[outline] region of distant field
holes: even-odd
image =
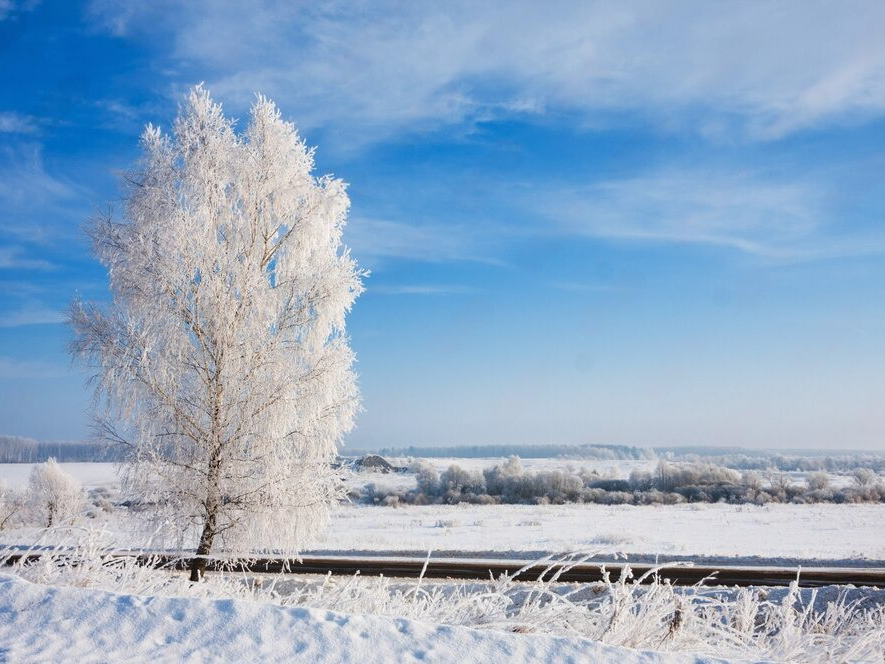
[[[59,464],[65,472],[71,475],[87,488],[108,487],[116,487],[119,483],[115,470],[115,464],[111,463],[88,462],[84,463],[63,463]],[[0,481],[6,482],[7,486],[17,488],[24,488],[27,484],[29,475],[34,464],[28,463],[13,463],[11,464],[0,464]]]
[[[315,547],[342,550],[453,550],[473,552],[502,551],[561,551],[579,549],[611,554],[618,552],[652,555],[728,557],[760,556],[767,558],[830,559],[865,559],[885,561],[885,505],[771,505],[765,506],[709,504],[662,506],[609,506],[572,504],[568,505],[457,505],[411,506],[396,508],[361,506],[348,506],[337,511],[326,536]]]
[[[648,506],[571,504],[563,505],[442,505],[383,507],[347,504],[336,510],[326,535],[312,547],[317,550],[378,551],[549,552],[582,549],[608,555],[620,552],[636,555],[681,557],[749,557],[840,560],[859,559],[885,561],[885,504],[744,505],[694,504]],[[567,461],[552,459],[525,460],[523,465],[534,470],[583,467],[625,478],[633,468],[649,468],[648,461]],[[105,487],[115,492],[118,483],[113,463],[69,463],[62,466],[88,488]],[[86,521],[119,532],[119,545],[140,545],[124,532],[127,515],[122,509]],[[371,472],[355,474],[352,485],[374,482],[380,485],[414,486],[413,474],[385,474]],[[0,464],[0,479],[12,486],[25,486],[31,464]],[[501,462],[497,459],[452,459],[432,459],[441,470],[453,462],[475,471]],[[23,543],[32,540],[27,532],[8,531],[0,534],[0,543]]]

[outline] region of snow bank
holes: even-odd
[[[363,615],[351,615],[316,609],[287,608],[244,600],[149,597],[32,584],[14,576],[0,575],[0,661],[21,662],[96,661],[283,662],[478,662],[559,662],[676,663],[721,661],[680,654],[663,654],[606,646],[584,639],[498,632]]]

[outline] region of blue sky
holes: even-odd
[[[242,118],[257,92],[271,96],[317,150],[318,169],[349,181],[353,205],[346,240],[371,277],[349,320],[366,407],[347,443],[353,446],[503,443],[719,444],[764,447],[885,448],[885,73],[885,4],[793,2],[330,3],[21,2],[0,0],[0,432],[49,439],[85,438],[89,400],[82,372],[69,364],[62,312],[77,290],[89,298],[107,298],[105,274],[90,255],[80,227],[91,214],[119,198],[117,175],[136,160],[139,130],[149,121],[168,128],[184,90],[202,80],[231,115]]]

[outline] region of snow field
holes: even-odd
[[[726,557],[760,556],[770,558],[885,560],[885,504],[844,505],[828,504],[804,505],[765,505],[688,504],[668,506],[614,506],[570,504],[566,505],[448,505],[390,507],[346,506],[334,512],[331,526],[314,548],[337,550],[371,549],[389,551],[454,551],[477,552],[594,550],[604,553]]]
[[[585,639],[533,634],[517,634],[366,615],[350,615],[321,609],[293,608],[239,599],[216,599],[169,597],[145,597],[94,590],[36,585],[14,576],[0,574],[0,660],[31,663],[68,661],[89,662],[125,661],[130,662],[339,662],[343,663],[436,662],[484,663],[512,661],[559,663],[584,662],[607,662],[627,664],[674,664],[723,661],[686,654],[644,652],[604,645]]]
[[[885,504],[736,505],[694,504],[641,506],[581,504],[551,505],[438,505],[387,507],[346,504],[333,511],[330,527],[309,548],[315,550],[352,551],[397,551],[527,552],[531,553],[592,550],[604,555],[619,553],[650,556],[727,558],[756,556],[769,559],[885,561]],[[59,465],[88,488],[104,487],[115,493],[120,486],[112,463],[65,463]],[[131,515],[119,509],[86,521],[87,525],[104,527],[114,532],[118,546],[145,546],[149,544],[132,533]],[[0,481],[18,488],[25,487],[33,464],[0,464]],[[353,481],[387,483],[414,482],[414,475],[359,473]],[[0,533],[0,544],[31,544],[36,540],[36,532],[8,530]],[[629,474],[629,467],[647,462],[598,461],[616,472]],[[477,470],[491,461],[484,459],[433,459],[442,466],[461,461],[475,464]],[[551,469],[570,461],[544,459],[525,461],[528,467],[537,461],[538,469]]]

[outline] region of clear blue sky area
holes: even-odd
[[[118,176],[138,158],[138,134],[148,121],[168,129],[185,90],[202,80],[232,116],[243,118],[256,92],[272,97],[317,151],[318,170],[349,181],[352,207],[346,240],[371,277],[349,320],[366,408],[347,444],[355,447],[487,443],[598,443],[885,449],[885,39],[885,4],[797,2],[448,2],[358,3],[43,2],[0,0],[0,433],[73,440],[88,435],[87,377],[66,356],[63,311],[77,290],[87,299],[107,299],[106,276],[90,253],[81,228],[90,215],[119,199]]]

